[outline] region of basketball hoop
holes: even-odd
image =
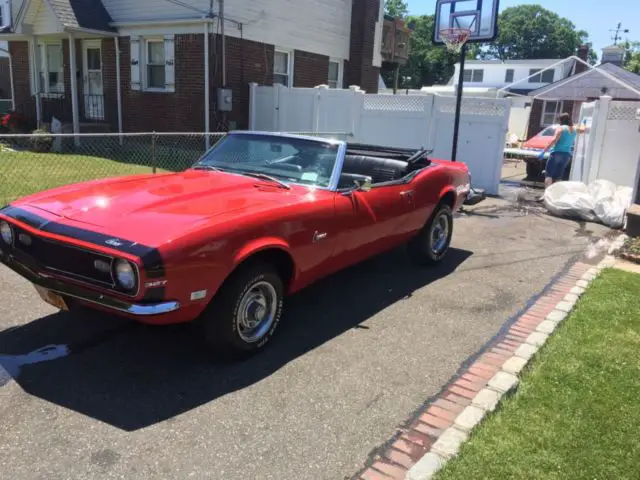
[[[464,44],[465,44],[471,33],[471,29],[459,28],[448,28],[440,30],[440,36],[448,51],[452,53],[460,53]]]

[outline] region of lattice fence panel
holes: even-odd
[[[640,102],[633,102],[617,103],[613,102],[609,110],[607,120],[618,120],[631,121],[636,120],[637,113],[640,108]]]
[[[364,109],[370,111],[394,111],[417,112],[423,112],[428,97],[424,96],[398,95],[384,95],[373,94],[364,96]]]
[[[461,115],[491,116],[502,117],[506,115],[506,108],[503,104],[484,101],[482,100],[463,100],[461,106]],[[455,101],[442,103],[439,108],[440,113],[455,114]]]

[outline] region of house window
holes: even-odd
[[[6,26],[4,24],[3,10],[3,6],[1,5],[0,5],[0,27]]]
[[[482,69],[465,69],[463,73],[463,82],[481,83],[483,80],[483,73],[484,73]]]
[[[562,101],[545,101],[543,107],[542,126],[548,126],[554,124],[561,109],[562,105]]]
[[[148,40],[146,46],[146,53],[147,57],[146,68],[146,87],[149,89],[165,89],[165,55],[164,40]]]
[[[328,86],[331,88],[342,88],[342,62],[338,60],[330,60],[329,64],[328,79]]]
[[[513,83],[514,79],[514,69],[507,69],[505,75],[505,82],[508,83]]]
[[[131,90],[175,93],[175,37],[172,33],[167,35],[147,38],[135,36],[130,38],[131,64]]]
[[[552,69],[541,71],[541,69],[529,69],[529,75],[535,75],[530,77],[528,83],[553,83],[554,79],[554,70]]]
[[[43,43],[39,45],[39,62],[40,66],[39,75],[39,93],[64,93],[63,54],[62,45],[59,43]]]
[[[292,56],[291,52],[279,50],[276,50],[274,60],[274,84],[281,84],[288,87],[292,87]]]

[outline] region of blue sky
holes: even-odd
[[[615,29],[618,22],[622,22],[623,28],[627,28],[631,31],[627,34],[629,40],[640,40],[640,7],[638,7],[638,0],[540,0],[536,1],[500,0],[500,10],[509,7],[524,4],[538,4],[573,22],[578,29],[582,29],[588,32],[594,48],[600,57],[602,48],[613,43],[612,39],[613,33],[609,29]],[[435,10],[435,0],[407,0],[410,14],[420,15],[425,14],[433,14]]]

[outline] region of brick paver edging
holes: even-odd
[[[626,236],[621,234],[611,245],[605,258],[595,267],[583,262],[578,262],[552,284],[550,289],[531,306],[504,332],[491,342],[473,362],[459,373],[429,405],[427,409],[406,428],[384,452],[373,459],[367,469],[358,476],[362,480],[429,480],[450,459],[456,455],[474,427],[481,422],[487,413],[493,411],[506,393],[516,388],[519,374],[560,323],[566,318],[588,286],[596,277],[602,269],[613,266],[615,259],[611,254],[622,246]]]

